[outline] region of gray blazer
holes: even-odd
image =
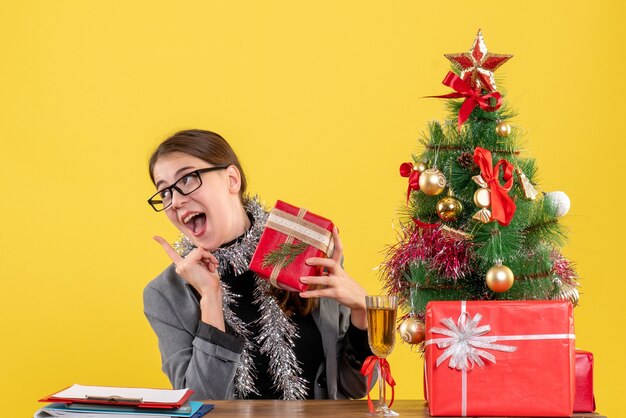
[[[174,388],[191,388],[196,392],[191,399],[232,399],[234,395],[234,376],[241,354],[205,339],[198,336],[200,310],[198,302],[186,282],[175,273],[174,265],[170,266],[144,288],[144,312],[157,337],[162,360],[162,369],[171,382]],[[350,312],[348,308],[331,299],[322,298],[312,314],[321,335],[325,359],[317,374],[314,386],[314,395],[316,399],[333,399],[360,398],[366,395],[366,381],[359,371],[361,363],[354,355],[354,351],[346,334],[350,324]]]

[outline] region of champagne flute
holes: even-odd
[[[397,296],[383,295],[385,296],[366,296],[366,302],[368,329],[368,341],[373,354],[384,360],[393,350],[395,342],[396,319],[397,313]],[[386,401],[384,372],[379,361],[377,365],[379,388],[379,398],[378,405],[375,411],[369,415],[383,416],[398,416],[399,414],[393,411],[387,406]]]

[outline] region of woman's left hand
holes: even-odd
[[[367,322],[365,300],[366,293],[365,289],[349,276],[342,267],[340,262],[342,257],[343,251],[342,245],[336,228],[332,230],[335,247],[332,258],[310,258],[306,260],[307,265],[317,266],[326,270],[323,276],[304,276],[299,279],[302,283],[310,285],[320,285],[319,288],[305,291],[299,294],[302,298],[325,297],[331,298],[351,309],[351,323],[358,328],[363,330],[367,329]]]

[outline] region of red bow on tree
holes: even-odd
[[[415,190],[419,190],[419,180],[421,172],[415,169],[412,163],[407,162],[400,165],[400,175],[403,177],[408,177],[409,180],[407,192],[407,206],[410,197],[411,191]]]
[[[407,207],[411,192],[420,190],[419,185],[419,180],[421,172],[415,169],[413,163],[407,162],[400,165],[400,175],[409,179],[407,191]],[[431,224],[425,223],[416,218],[413,218],[414,222],[421,228],[430,228],[439,226],[439,223]]]
[[[480,106],[483,110],[492,112],[500,108],[502,104],[502,97],[500,93],[496,92],[481,95],[480,90],[474,90],[469,84],[452,72],[449,72],[441,83],[454,89],[457,93],[450,93],[445,95],[433,96],[427,96],[433,98],[460,98],[465,97],[465,100],[462,104],[458,116],[458,129],[460,130],[461,125],[468,119],[471,113],[476,106]],[[496,104],[492,106],[490,103],[491,98],[496,99]]]
[[[392,391],[391,399],[388,407],[391,407],[394,401],[395,393],[395,382],[391,374],[389,364],[385,358],[381,358],[377,356],[373,355],[366,358],[360,371],[362,375],[367,376],[367,387],[370,388],[376,364],[379,363],[380,365],[381,376],[378,377],[384,380],[391,387]],[[374,412],[374,406],[368,390],[368,406],[371,414]],[[382,380],[380,384],[386,384]]]
[[[513,183],[513,173],[514,167],[511,163],[504,159],[499,160],[495,167],[492,164],[492,156],[490,151],[480,147],[475,147],[474,160],[481,170],[481,176],[488,185],[491,192],[491,208],[492,218],[498,221],[501,226],[507,226],[512,219],[516,209],[516,204],[508,194],[512,187]],[[502,164],[504,169],[503,174],[504,186],[500,185],[498,175]]]

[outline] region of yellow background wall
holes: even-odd
[[[490,51],[516,55],[497,72],[510,104],[519,114],[514,123],[527,131],[527,152],[538,160],[543,191],[565,190],[572,199],[572,210],[565,220],[571,229],[566,254],[576,261],[583,285],[581,305],[576,309],[577,346],[593,351],[596,357],[595,383],[599,411],[617,418],[625,408],[626,374],[623,358],[624,249],[624,66],[625,12],[621,1],[440,2],[412,1],[181,1],[30,1],[3,2],[0,6],[0,219],[2,223],[0,246],[0,387],[2,416],[31,417],[41,397],[71,383],[165,387],[156,340],[143,315],[141,295],[144,285],[169,263],[151,236],[159,232],[172,240],[177,236],[164,217],[152,212],[144,200],[153,192],[146,170],[147,155],[161,139],[179,129],[198,127],[220,131],[239,153],[255,191],[270,205],[279,197],[330,217],[340,226],[349,272],[374,294],[381,290],[375,268],[382,260],[382,250],[394,241],[393,223],[404,196],[407,181],[398,176],[398,166],[419,149],[417,139],[429,120],[444,118],[443,101],[421,97],[449,92],[440,82],[450,66],[442,54],[468,50],[478,28],[482,28]],[[400,344],[390,359],[398,385],[398,399],[422,398],[420,356]]]

